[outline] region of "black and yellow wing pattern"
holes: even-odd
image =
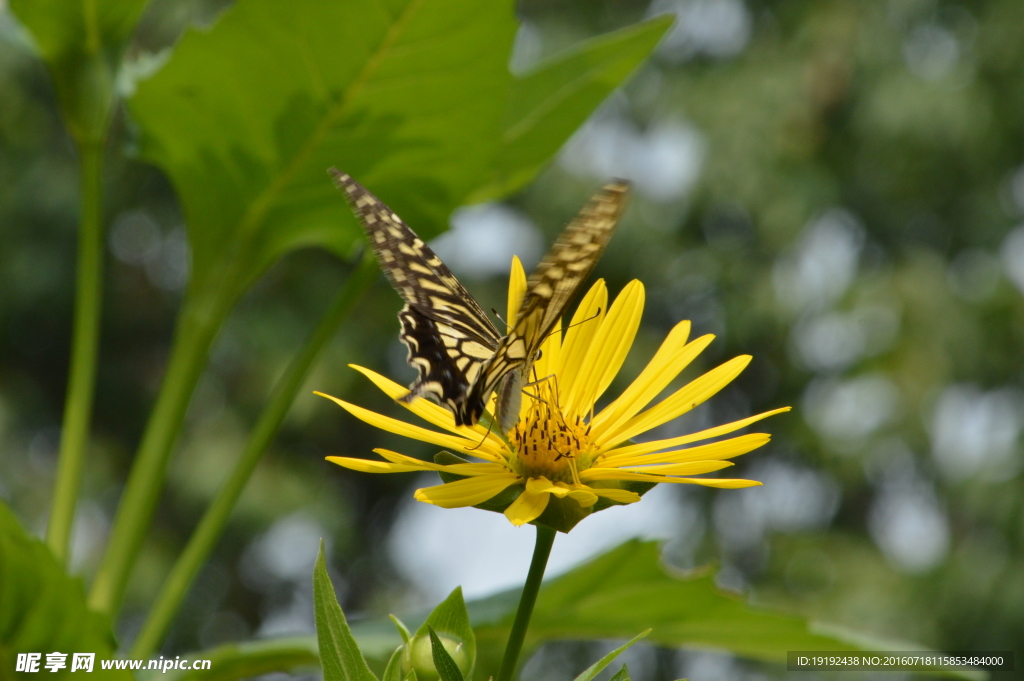
[[[457,425],[473,425],[479,420],[493,391],[499,388],[498,423],[506,433],[517,420],[522,378],[528,375],[542,343],[591,272],[609,240],[626,202],[628,183],[612,182],[597,192],[556,241],[529,278],[525,296],[511,331],[502,337],[475,300],[433,251],[385,204],[349,176],[331,168],[330,173],[356,213],[386,277],[406,303],[399,315],[402,341],[408,348],[408,362],[420,372],[403,401],[426,396],[453,411]]]

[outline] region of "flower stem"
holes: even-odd
[[[102,165],[103,143],[101,139],[80,144],[80,219],[78,239],[75,304],[70,367],[61,435],[59,460],[51,511],[46,533],[46,542],[59,562],[67,563],[69,542],[89,435],[94,393],[101,315],[103,247],[102,218]]]
[[[189,587],[212,550],[257,464],[272,442],[317,357],[362,296],[375,280],[378,270],[371,254],[368,250],[310,336],[301,352],[292,359],[285,372],[275,385],[269,402],[261,414],[244,450],[230,475],[223,483],[166,580],[132,648],[131,655],[138,658],[150,657],[160,645]]]
[[[515,672],[533,610],[541,585],[547,563],[556,533],[554,529],[538,525],[534,553],[529,571],[506,647],[504,655],[496,681],[511,681]]]

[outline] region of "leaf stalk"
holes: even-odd
[[[59,562],[67,565],[70,538],[88,443],[93,405],[101,320],[103,253],[102,206],[102,176],[103,142],[99,139],[80,143],[80,216],[79,221],[75,303],[70,368],[60,441],[60,448],[54,493],[45,541]]]
[[[148,658],[160,645],[191,584],[211,553],[248,481],[262,457],[274,439],[294,400],[319,354],[376,279],[377,268],[371,254],[367,251],[309,337],[301,352],[294,357],[274,387],[269,401],[252,432],[245,448],[231,473],[221,486],[166,580],[132,648],[131,657]]]

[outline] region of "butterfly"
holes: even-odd
[[[479,421],[493,392],[498,391],[496,420],[504,434],[518,421],[524,377],[529,377],[542,344],[590,274],[604,250],[625,207],[629,191],[628,182],[615,180],[597,191],[564,230],[528,278],[526,292],[510,331],[502,336],[472,296],[430,248],[389,207],[352,178],[332,167],[329,172],[359,219],[383,272],[406,304],[399,313],[401,341],[407,346],[409,363],[420,373],[402,402],[425,396],[453,411],[457,426],[474,425]]]

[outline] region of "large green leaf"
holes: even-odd
[[[0,679],[39,678],[39,673],[15,673],[18,653],[42,653],[39,670],[49,678],[69,678],[73,653],[95,653],[92,678],[131,680],[129,671],[101,670],[101,661],[113,657],[115,645],[109,621],[104,616],[88,610],[82,585],[79,579],[67,575],[43,543],[26,533],[10,510],[0,501]],[[56,673],[44,669],[46,654],[54,652],[67,653],[66,668]]]
[[[784,664],[788,650],[856,651],[861,650],[921,650],[919,645],[873,637],[751,605],[743,597],[717,589],[710,569],[688,574],[674,574],[662,566],[657,543],[632,540],[545,584],[538,596],[522,659],[543,642],[553,640],[627,639],[641,629],[652,628],[646,642],[672,648],[681,647],[726,650],[739,656]],[[466,604],[475,628],[477,644],[476,678],[485,678],[497,670],[518,601],[517,589]],[[365,654],[384,658],[400,642],[387,621],[361,622],[353,631]],[[970,679],[985,678],[984,674],[973,672],[946,672],[947,676]]]
[[[72,134],[79,143],[96,142],[103,137],[115,94],[114,85],[124,48],[145,5],[147,0],[10,0],[11,9],[28,30],[53,76],[63,115]]]
[[[183,203],[193,252],[193,287],[244,287],[276,258],[299,245],[320,245],[347,254],[359,232],[348,208],[327,180],[324,169],[335,165],[370,187],[427,238],[442,230],[451,211],[469,198],[493,198],[507,193],[528,181],[596,107],[641,62],[668,26],[662,18],[585,42],[521,78],[514,78],[507,69],[516,27],[512,3],[469,0],[308,0],[293,3],[247,0],[230,9],[210,31],[189,30],[166,65],[151,78],[140,83],[129,105],[140,129],[140,154],[169,173]]]
[[[661,565],[658,543],[632,540],[552,581],[541,590],[531,622],[525,649],[534,648],[544,641],[564,639],[622,639],[645,627],[653,628],[647,642],[669,647],[685,647],[724,650],[749,658],[784,664],[788,650],[858,651],[868,648],[866,637],[843,634],[840,629],[822,627],[804,618],[753,606],[740,596],[717,589],[712,571],[706,569],[690,575],[673,575]],[[500,656],[501,644],[507,636],[512,620],[511,614],[489,625],[477,626],[478,668],[485,675]],[[889,650],[922,649],[904,642],[872,640],[872,648]],[[949,673],[967,679],[984,678],[976,672]]]
[[[438,232],[450,213],[477,184],[494,154],[511,78],[507,65],[516,27],[511,3],[468,0],[312,0],[284,3],[273,0],[244,0],[228,11],[212,29],[187,31],[164,68],[140,84],[129,105],[141,131],[140,153],[170,174],[185,211],[193,254],[193,286],[242,289],[283,252],[314,243],[346,254],[359,233],[349,209],[327,178],[326,169],[335,165],[372,188],[426,235]]]

